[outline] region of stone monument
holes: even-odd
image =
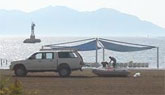
[[[38,39],[35,38],[34,29],[36,25],[32,22],[31,27],[31,32],[30,39],[26,39],[25,38],[24,43],[37,43],[42,42],[40,41],[42,40]]]

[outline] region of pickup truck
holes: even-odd
[[[16,76],[26,76],[28,72],[45,72],[49,71],[58,72],[61,77],[66,77],[70,76],[71,72],[74,70],[81,70],[81,69],[84,64],[83,60],[81,56],[78,52],[79,51],[73,50],[41,50],[43,51],[39,51],[31,55],[28,59],[24,60],[15,61],[11,62],[10,68],[12,71],[13,69]]]

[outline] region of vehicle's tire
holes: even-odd
[[[23,77],[27,75],[27,72],[24,66],[19,66],[15,67],[14,71],[16,76]]]
[[[69,66],[63,65],[64,66],[60,66],[58,70],[58,72],[61,78],[62,77],[69,77],[71,73],[71,68],[70,70]]]

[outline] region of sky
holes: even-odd
[[[11,10],[20,10],[26,12],[30,12],[49,6],[65,6],[80,11],[94,11],[101,8],[110,8],[115,9],[121,12],[137,16],[138,17],[142,20],[145,20],[153,23],[156,24],[161,27],[165,28],[165,10],[164,12],[165,6],[165,0],[0,0],[0,9]]]

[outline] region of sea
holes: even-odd
[[[0,37],[0,59],[7,60],[7,65],[5,62],[1,62],[4,64],[0,64],[0,69],[8,69],[11,61],[22,60],[27,58],[31,55],[37,51],[39,51],[43,45],[55,44],[60,43],[79,40],[91,38],[89,37],[38,37],[41,39],[41,43],[30,44],[24,43],[22,42],[27,38],[23,37]],[[151,49],[149,50],[133,52],[118,52],[107,50],[105,50],[105,61],[109,62],[109,56],[112,56],[116,58],[118,63],[124,63],[132,61],[132,62],[145,63],[149,63],[149,68],[156,68],[157,66],[157,49]],[[101,37],[108,39],[113,40],[126,42],[139,44],[148,45],[159,47],[159,58],[160,68],[165,68],[165,37],[122,37]],[[96,51],[82,51],[84,52],[79,52],[82,56],[84,60],[84,62],[93,63],[95,62]],[[99,51],[98,49],[98,62],[102,62],[103,60],[103,52],[101,48]],[[78,45],[79,44],[85,43],[85,40],[84,42],[79,43],[75,43]],[[73,45],[75,44],[70,44]]]

